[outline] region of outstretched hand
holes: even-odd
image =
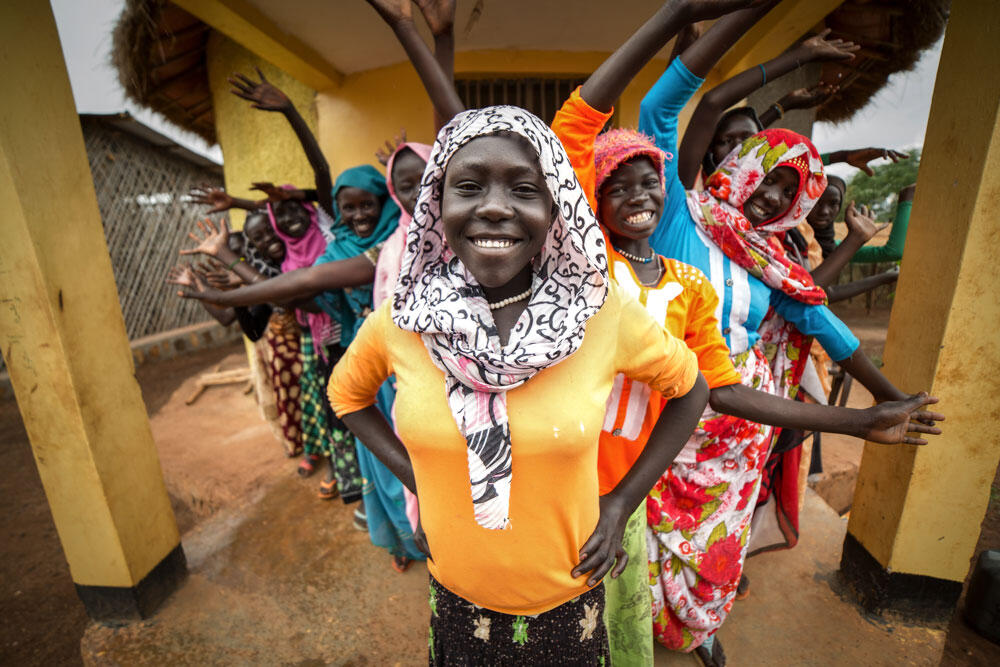
[[[189,233],[188,237],[197,243],[197,247],[179,250],[179,254],[183,255],[202,254],[217,257],[224,247],[228,249],[229,230],[228,223],[224,220],[218,227],[209,219],[197,222],[198,227],[204,236],[202,239],[196,232]]]
[[[392,141],[386,140],[384,146],[377,149],[375,155],[378,160],[382,165],[387,167],[390,158],[401,145],[406,143],[407,140],[405,128],[401,128],[400,131]]]
[[[811,61],[847,60],[853,58],[855,53],[862,47],[848,40],[836,39],[826,39],[832,30],[827,29],[805,41],[799,46],[806,60]]]
[[[253,182],[250,189],[261,192],[265,195],[267,201],[274,203],[290,199],[297,199],[301,197],[302,190],[287,189],[277,186],[271,182]]]
[[[792,109],[808,109],[823,104],[839,90],[839,86],[820,83],[811,87],[805,88],[800,88],[792,91],[784,96],[781,101],[781,105],[786,111]]]
[[[234,198],[220,188],[203,185],[191,189],[188,195],[191,201],[198,204],[208,205],[212,207],[207,211],[209,214],[213,213],[224,212],[234,207],[235,203]]]
[[[938,399],[921,392],[904,400],[885,402],[863,411],[867,414],[867,424],[864,436],[867,441],[888,444],[899,444],[926,445],[927,441],[921,438],[907,435],[908,432],[937,435],[941,433],[940,429],[933,426],[934,422],[944,420],[945,416],[940,413],[919,410],[924,406],[937,403]]]
[[[414,0],[418,6],[427,23],[432,35],[436,36],[450,33],[453,29],[455,14],[456,0]]]
[[[252,107],[261,110],[283,112],[293,107],[289,98],[279,89],[268,81],[259,68],[255,68],[257,73],[260,78],[260,82],[256,82],[243,74],[235,73],[227,79],[232,86],[231,93],[245,100],[252,102]]]
[[[848,233],[860,237],[865,243],[869,240],[882,229],[884,229],[889,223],[880,224],[875,220],[869,207],[865,205],[858,208],[853,200],[849,205],[845,215],[845,222],[848,228]]]
[[[393,26],[405,20],[412,20],[412,13],[411,0],[365,0],[370,4],[388,25]]]
[[[191,267],[195,275],[210,287],[221,290],[227,290],[236,288],[242,286],[244,282],[241,277],[213,258],[208,258],[208,261],[198,262]]]
[[[598,522],[593,533],[580,549],[579,554],[580,561],[570,574],[575,578],[591,572],[586,585],[594,587],[610,569],[612,578],[616,578],[627,568],[628,556],[623,546],[623,538],[626,525],[631,513],[613,493],[600,497],[600,514]]]
[[[869,176],[874,176],[874,171],[868,164],[869,162],[878,159],[888,159],[895,163],[902,159],[908,159],[909,155],[893,149],[869,147],[846,151],[844,162],[863,171]]]

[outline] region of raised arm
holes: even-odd
[[[845,219],[848,229],[848,234],[832,253],[815,269],[811,272],[814,282],[824,288],[834,283],[843,269],[850,261],[857,251],[881,229],[872,216],[870,209],[866,206],[857,207],[852,200],[845,214]]]
[[[809,109],[823,104],[839,91],[839,86],[820,83],[807,88],[800,88],[792,91],[783,96],[758,116],[763,127],[767,128],[775,122],[783,117],[786,112],[793,110]]]
[[[779,0],[765,0],[767,1],[754,3],[751,7],[729,14],[718,21],[704,34],[679,56],[686,68],[697,77],[704,78],[730,47],[737,41],[762,17],[777,4]]]
[[[369,284],[374,279],[375,267],[364,255],[295,270],[239,288],[225,291],[206,287],[200,290],[187,289],[179,293],[180,296],[206,301],[227,307],[246,306],[261,304],[285,304],[311,299],[326,291]]]
[[[874,171],[867,163],[879,159],[888,159],[895,163],[902,159],[908,159],[909,155],[905,153],[891,149],[885,148],[868,147],[856,149],[835,151],[822,156],[825,165],[843,162],[862,170],[869,176],[874,176]]]
[[[456,0],[414,0],[420,9],[431,32],[434,40],[434,57],[445,77],[454,85],[454,37],[453,30],[456,4]],[[435,111],[435,133],[448,121]]]
[[[691,118],[679,150],[679,175],[686,189],[693,187],[704,156],[711,144],[719,118],[726,109],[770,81],[782,76],[808,62],[831,60],[842,60],[852,58],[854,51],[861,47],[840,39],[828,40],[827,35],[831,31],[827,30],[793,47],[770,61],[746,70],[715,87],[703,96]],[[714,27],[705,36],[712,34]]]
[[[189,237],[198,244],[195,248],[181,249],[179,254],[184,255],[202,254],[217,259],[229,269],[234,272],[248,285],[265,279],[265,277],[244,261],[242,257],[233,251],[228,245],[229,235],[228,223],[224,221],[217,227],[211,220],[207,219],[196,223],[204,238],[195,233],[188,233]]]
[[[451,77],[446,74],[417,32],[412,16],[411,0],[366,0],[391,28],[414,66],[434,106],[435,111],[442,119],[449,120],[466,109],[456,91]]]
[[[581,96],[592,108],[605,113],[611,111],[614,102],[638,73],[663,47],[673,36],[690,23],[713,18],[744,8],[751,4],[752,0],[669,0],[593,73],[582,86]]]
[[[238,208],[250,211],[259,209],[264,207],[266,200],[258,201],[233,197],[223,189],[210,186],[204,185],[192,189],[188,195],[190,202],[211,206],[207,213],[214,213],[223,212],[233,208]]]
[[[902,259],[909,220],[916,186],[911,185],[904,188],[899,192],[897,209],[895,218],[892,223],[891,231],[887,242],[882,246],[874,246],[862,247],[854,256],[851,261],[855,263],[869,263],[898,261]]]
[[[864,278],[844,284],[831,285],[825,288],[829,303],[834,303],[852,298],[873,290],[881,286],[891,284],[898,280],[899,272],[898,267],[893,267],[892,269]]]
[[[254,109],[283,113],[299,140],[315,175],[315,181],[319,204],[327,214],[333,217],[332,202],[332,180],[329,165],[308,125],[287,96],[278,88],[266,80],[259,68],[256,68],[260,81],[256,82],[244,75],[237,73],[228,79],[233,86],[232,94],[251,102]]]

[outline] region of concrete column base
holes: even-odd
[[[888,611],[899,615],[905,620],[924,623],[946,623],[950,620],[962,591],[963,583],[929,576],[893,572],[883,567],[854,536],[848,533],[844,539],[840,570],[845,583],[860,605],[868,612],[878,614]]]
[[[95,621],[131,621],[145,619],[152,615],[167,598],[177,589],[187,576],[187,562],[182,546],[179,544],[162,560],[135,586],[127,587],[84,585],[76,584],[77,592],[89,616]]]

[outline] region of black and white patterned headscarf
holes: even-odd
[[[440,131],[424,173],[414,216],[409,228],[399,281],[394,294],[393,321],[402,329],[420,333],[434,363],[446,373],[446,395],[458,428],[467,440],[471,491],[477,523],[487,529],[508,528],[511,479],[511,450],[505,392],[524,383],[539,371],[566,359],[582,345],[586,321],[600,309],[606,299],[608,278],[604,238],[563,147],[556,135],[539,118],[518,107],[497,106],[460,113]],[[447,245],[441,219],[441,204],[444,176],[449,161],[460,148],[476,137],[508,133],[524,136],[536,152],[547,186],[559,210],[540,253],[533,263],[532,293],[526,308],[512,330],[507,345],[502,347],[482,288]]]

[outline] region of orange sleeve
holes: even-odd
[[[613,280],[609,285],[608,299],[620,299],[619,324],[619,335],[617,351],[618,370],[629,378],[644,383],[667,399],[686,394],[694,386],[699,370],[696,356],[683,342],[672,335],[660,324],[656,322],[644,307],[636,300],[624,293]]]
[[[599,112],[586,103],[580,95],[580,86],[570,96],[556,114],[551,127],[562,143],[592,208],[596,211],[596,171],[594,163],[594,145],[596,137],[613,114],[613,110],[607,113]]]
[[[715,314],[718,303],[718,298],[709,280],[700,273],[700,280],[692,280],[685,288],[691,296],[688,306],[688,315],[685,330],[685,342],[698,358],[698,365],[710,388],[714,388],[741,383],[741,377],[733,365],[730,356],[730,351],[720,331],[720,326]]]
[[[391,319],[391,299],[387,299],[382,305],[366,318],[354,339],[332,371],[327,390],[329,401],[338,417],[355,412],[375,404],[378,389],[392,372],[385,341],[389,328],[395,326]]]

